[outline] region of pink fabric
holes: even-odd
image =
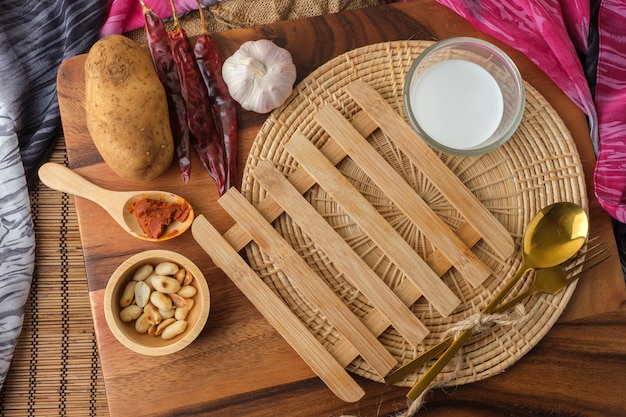
[[[595,174],[596,195],[604,208],[615,218],[622,223],[626,222],[626,57],[626,3],[622,0],[603,0],[600,10],[598,19],[600,42],[600,51],[598,62],[596,96],[600,133],[600,149]]]
[[[590,0],[519,0],[513,1],[491,0],[437,0],[450,8],[476,26],[480,30],[493,36],[522,52],[540,67],[589,117],[591,140],[598,157],[594,174],[595,194],[604,209],[619,222],[626,222],[626,3],[622,0],[603,0],[600,6],[598,23],[600,40],[595,103],[576,50],[586,54],[590,19]]]
[[[106,19],[100,30],[100,36],[103,37],[112,34],[119,34],[138,29],[144,26],[142,7],[139,0],[108,0],[106,8]],[[172,17],[172,10],[169,0],[145,0],[145,4],[155,12],[161,19],[165,20]],[[198,6],[196,0],[175,0],[176,10],[178,16],[193,10],[197,10]],[[219,2],[221,0],[200,0],[203,7]]]

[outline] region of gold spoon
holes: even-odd
[[[192,224],[194,217],[193,209],[187,201],[178,195],[162,191],[142,191],[120,192],[104,189],[90,182],[72,170],[60,164],[48,162],[41,166],[38,172],[41,181],[50,188],[87,199],[99,205],[106,210],[109,214],[125,231],[138,238],[148,241],[163,241],[174,238],[187,230]],[[189,206],[189,214],[183,222],[172,221],[158,238],[150,237],[143,231],[133,211],[133,205],[144,198],[163,201],[167,203],[185,205]]]
[[[578,252],[576,256],[562,264],[549,268],[537,269],[531,286],[506,302],[497,306],[491,314],[498,314],[503,313],[535,293],[556,294],[563,289],[578,279],[579,275],[594,268],[607,259],[609,255],[604,255],[607,249],[602,248],[602,244],[596,244]],[[453,336],[449,336],[415,358],[407,362],[386,376],[384,380],[387,385],[392,385],[400,381],[413,372],[419,367],[438,356],[446,350],[454,340]],[[586,241],[588,247],[597,237]],[[581,264],[582,268],[576,269]],[[584,263],[580,260],[584,258]]]
[[[496,295],[488,305],[482,310],[483,315],[492,313],[524,274],[530,269],[543,268],[549,268],[561,264],[576,254],[584,244],[588,233],[589,224],[587,215],[581,207],[573,203],[565,202],[560,202],[548,206],[541,210],[531,221],[528,225],[523,238],[522,247],[522,264],[518,271]],[[406,396],[411,400],[417,399],[433,380],[436,376],[473,334],[473,329],[467,329],[458,335],[454,341],[435,363],[412,388]]]

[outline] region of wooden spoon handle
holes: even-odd
[[[112,207],[111,200],[116,201],[115,193],[94,184],[89,181],[69,168],[57,163],[47,162],[41,166],[38,172],[39,177],[43,184],[52,189],[87,199],[100,205],[108,211]]]
[[[90,182],[72,170],[64,166],[57,163],[48,162],[42,165],[38,172],[40,180],[47,186],[52,189],[88,199],[93,201],[100,192],[107,191]]]
[[[39,177],[43,184],[55,190],[87,199],[99,205],[108,212],[111,217],[124,229],[132,233],[138,232],[132,231],[124,218],[124,205],[129,197],[126,193],[114,192],[100,187],[92,183],[74,171],[60,164],[49,162],[42,165],[38,171]]]

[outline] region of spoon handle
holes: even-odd
[[[456,337],[452,343],[444,353],[411,389],[407,395],[410,400],[414,401],[418,398],[453,357],[456,353],[466,342],[470,338],[474,332],[473,329],[467,329],[461,333],[458,337]]]
[[[49,162],[42,165],[38,172],[40,180],[47,186],[52,189],[70,194],[90,200],[103,206],[104,195],[110,192],[90,182],[72,170],[60,164]]]
[[[412,388],[406,397],[413,401],[419,397],[435,378],[473,334],[474,330],[471,328],[465,330],[459,334],[448,348],[433,365]],[[493,313],[497,306],[506,296],[524,274],[530,269],[524,260],[521,267],[517,272],[495,296],[487,306],[482,311],[483,315]],[[447,342],[442,340],[441,345]]]
[[[102,188],[92,183],[77,173],[63,165],[48,162],[41,166],[38,172],[40,179],[44,184],[53,189],[87,199],[99,205],[125,230],[133,234],[138,233],[142,233],[138,230],[131,230],[124,217],[124,206],[130,196],[126,193],[120,192],[114,192],[110,190]]]
[[[426,351],[387,375],[384,379],[386,385],[392,385],[402,380],[416,369],[432,359],[443,353],[454,340],[452,337],[447,337]]]
[[[387,385],[392,385],[400,381],[414,371],[419,367],[441,354],[453,343],[454,339],[453,337],[449,336],[439,342],[428,350],[406,363],[386,376],[384,379]],[[531,291],[525,291],[507,302],[498,306],[492,313],[498,314],[507,310],[526,298],[531,295]]]

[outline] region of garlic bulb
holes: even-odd
[[[230,95],[245,109],[259,113],[266,113],[282,105],[292,92],[296,76],[296,69],[290,53],[285,49],[278,46],[269,40],[261,39],[261,40],[245,42],[235,53],[224,61],[222,72],[224,80],[228,87]]]

